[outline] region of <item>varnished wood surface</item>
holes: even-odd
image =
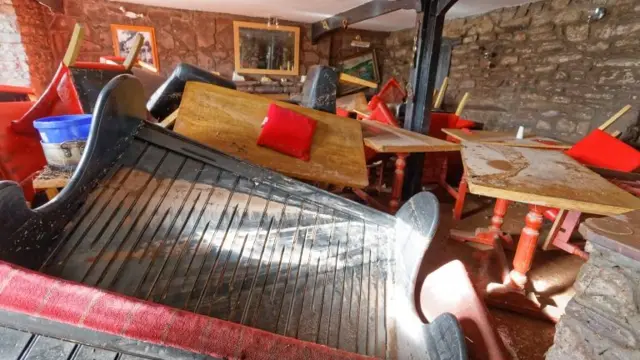
[[[291,109],[318,121],[311,150],[311,160],[306,162],[256,144],[269,104],[274,102],[264,97],[206,84],[190,82],[186,86],[180,108],[180,115],[174,127],[176,132],[231,155],[297,178],[348,186],[361,187],[367,186],[368,182],[361,129],[358,121],[283,102],[275,102],[280,106]]]
[[[445,141],[425,135],[394,127],[370,120],[361,120],[365,145],[375,150],[380,153],[412,153],[431,152],[460,151],[461,145]]]
[[[470,193],[515,201],[589,213],[607,215],[624,213],[640,208],[640,200],[614,185],[561,152],[536,149],[483,144],[472,142],[463,143],[462,156]]]
[[[542,149],[555,149],[562,150],[571,148],[572,144],[565,144],[553,139],[531,135],[525,135],[525,139],[516,139],[516,132],[500,132],[476,130],[471,130],[471,133],[464,131],[461,129],[442,129],[443,132],[459,141],[470,141],[479,142],[487,144],[501,145],[519,147],[537,148]]]

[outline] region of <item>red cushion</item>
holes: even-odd
[[[316,129],[317,121],[291,110],[278,106],[275,104],[271,104],[268,110],[267,118],[257,141],[258,145],[267,147],[284,154],[298,158],[305,161],[309,161],[310,157],[310,151],[313,135]]]
[[[571,149],[567,150],[566,154],[583,164],[597,167],[626,172],[630,172],[640,167],[640,152],[627,144],[603,131],[596,129],[574,145]]]

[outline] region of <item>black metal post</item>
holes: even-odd
[[[404,128],[413,131],[427,134],[429,129],[433,94],[435,83],[445,15],[449,8],[455,4],[458,0],[422,0],[422,12],[418,14],[417,48],[414,58],[414,64],[410,76],[410,87],[404,124]],[[405,200],[421,190],[421,181],[424,162],[424,154],[412,154],[408,159],[405,175],[404,194]]]

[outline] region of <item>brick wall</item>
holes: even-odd
[[[637,141],[638,126],[628,127],[637,123],[640,106],[640,0],[548,0],[515,7],[500,9],[483,15],[447,21],[443,36],[460,40],[460,45],[454,48],[450,71],[451,83],[444,103],[453,108],[467,90],[473,95],[463,116],[485,123],[490,129],[513,129],[521,125],[534,130],[537,134],[551,136],[569,141],[577,141],[628,103],[635,107],[611,129],[627,130],[622,137],[629,142]],[[386,68],[387,74],[404,73],[408,67],[402,60],[406,50],[410,61],[411,47],[408,30],[388,38],[390,59]],[[606,6],[608,15],[600,21],[588,22],[588,12],[598,6]]]
[[[13,0],[23,46],[27,55],[29,71],[31,78],[31,85],[38,94],[47,87],[57,65],[52,61],[53,55],[49,39],[49,35],[45,26],[48,17],[46,14],[49,10],[33,0]]]
[[[65,51],[74,26],[76,22],[84,24],[86,29],[79,60],[97,61],[101,55],[114,55],[110,24],[122,24],[153,27],[156,34],[161,73],[169,74],[179,62],[187,62],[208,70],[217,71],[230,78],[234,68],[233,21],[238,20],[266,23],[266,19],[261,19],[207,12],[182,10],[115,2],[104,0],[65,0],[62,13],[53,13],[33,0],[13,0],[36,8],[30,13],[17,14],[23,25],[22,33],[37,34],[42,37],[47,47],[47,51],[42,51],[36,46],[25,46],[33,77],[46,79],[47,83]],[[301,26],[300,75],[305,74],[310,66],[317,64],[328,64],[342,53],[350,51],[350,42],[339,41],[344,36],[340,33],[325,37],[316,45],[311,44],[311,25],[281,21],[282,25]],[[389,33],[358,31],[364,39],[369,39],[378,46],[384,59],[384,39]],[[122,6],[128,11],[144,15],[142,18],[134,19],[127,18],[120,9]],[[34,68],[34,63],[41,63],[41,54],[47,57],[42,62],[51,65]],[[339,46],[332,46],[333,38],[338,39]],[[38,22],[32,20],[39,17],[43,20]]]
[[[16,11],[11,0],[0,0],[0,84],[6,85],[23,86],[29,86],[31,82],[31,78],[29,74],[29,69],[26,62],[26,53],[22,41],[18,27]]]

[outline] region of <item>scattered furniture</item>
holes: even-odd
[[[43,170],[37,175],[33,181],[33,187],[35,191],[44,190],[49,200],[51,200],[57,195],[59,191],[58,189],[64,188],[69,182],[73,174],[73,170],[63,170],[53,169],[46,165]]]
[[[98,99],[84,161],[77,170],[79,175],[53,202],[34,210],[27,208],[20,188],[13,182],[0,182],[0,213],[13,215],[1,221],[0,264],[0,327],[12,326],[84,344],[108,343],[112,350],[158,358],[182,357],[304,359],[355,359],[369,357],[400,359],[432,358],[464,348],[464,339],[454,318],[455,329],[422,322],[416,300],[419,268],[438,227],[438,200],[430,193],[415,194],[395,216],[370,209],[256,165],[245,162],[147,122],[142,87],[135,77],[119,76],[105,86]],[[188,84],[177,125],[190,114],[190,85],[195,85],[205,99],[213,85]],[[250,114],[258,100],[239,99]],[[206,108],[198,114],[208,116],[225,111]],[[15,352],[15,341],[0,349]],[[232,90],[220,88],[224,92],[241,96]],[[244,120],[235,116],[234,122],[243,125]],[[441,341],[441,334],[448,334],[447,343]],[[306,109],[310,115],[325,114]],[[452,359],[465,359],[462,353]]]
[[[342,118],[335,115],[283,102],[276,102],[280,106],[291,109],[319,121],[314,137],[310,161],[306,162],[257,145],[256,141],[269,105],[272,101],[263,97],[203,83],[189,82],[185,88],[180,108],[180,115],[174,126],[174,131],[228,154],[297,178],[359,188],[367,186],[368,182],[360,124],[355,120]]]
[[[389,205],[389,212],[393,214],[399,209],[404,179],[404,171],[406,164],[406,157],[411,153],[452,152],[458,152],[460,149],[460,145],[448,142],[435,138],[393,126],[383,124],[379,122],[370,120],[362,120],[364,143],[367,147],[372,149],[379,153],[396,153],[395,170],[395,174],[392,189],[392,196]]]
[[[470,193],[491,197],[498,199],[491,223],[489,234],[495,236],[480,237],[475,240],[494,246],[509,202],[515,201],[529,204],[529,212],[525,219],[526,225],[521,234],[517,247],[509,282],[517,288],[523,288],[527,281],[527,273],[531,265],[535,251],[544,211],[551,207],[605,215],[620,214],[640,208],[640,200],[632,195],[614,185],[561,152],[535,149],[463,142],[462,156]]]
[[[159,120],[163,120],[179,108],[186,83],[190,81],[212,84],[231,89],[236,89],[235,83],[229,80],[187,63],[179,63],[164,83],[151,95],[146,104],[147,109],[152,116]]]

